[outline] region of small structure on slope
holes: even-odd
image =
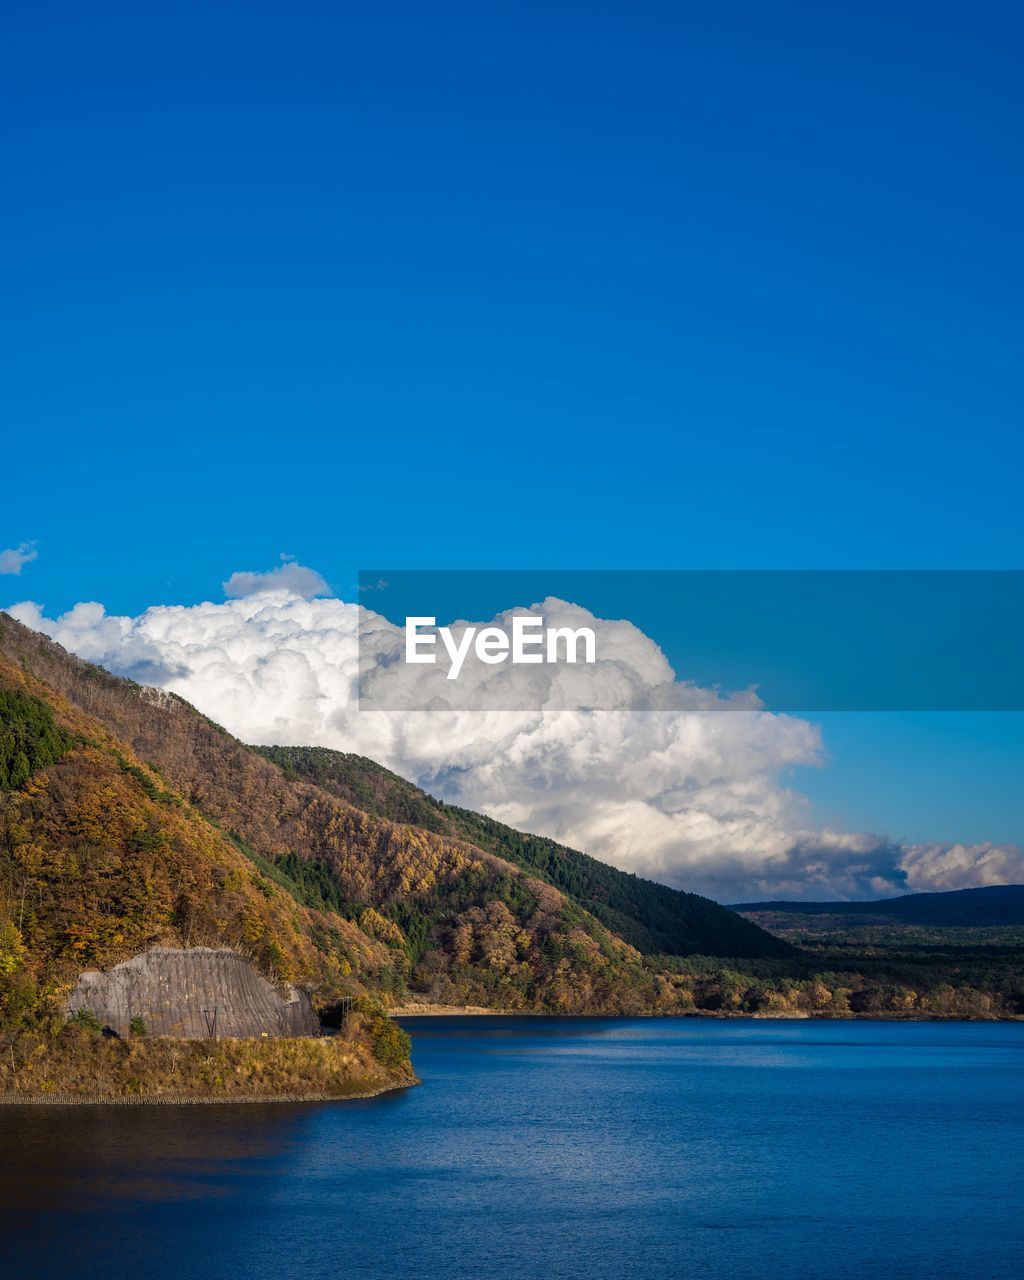
[[[321,1026],[306,991],[290,986],[279,992],[240,956],[230,950],[201,947],[178,949],[158,946],[105,972],[82,972],[67,1005],[68,1013],[89,1010],[100,1022],[124,1036],[134,1018],[142,1018],[148,1034],[193,1039],[285,1037],[318,1035]]]

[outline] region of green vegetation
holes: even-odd
[[[87,1031],[98,1033],[103,1029],[99,1020],[91,1010],[83,1008],[74,1012],[68,1019],[68,1025],[79,1027]]]
[[[0,689],[0,791],[12,791],[22,786],[36,771],[54,763],[64,755],[71,745],[71,737],[56,725],[50,707],[40,699],[17,690]]]
[[[160,786],[153,777],[154,772],[159,777],[159,772],[153,765],[148,765],[145,769],[127,760],[122,753],[118,752],[114,754],[122,771],[137,782],[147,798],[157,803],[170,806],[181,806],[181,799],[175,793]]]
[[[263,876],[284,890],[301,905],[323,909],[333,909],[323,894],[319,876],[310,869],[317,864],[307,863],[291,854],[284,855],[276,861],[259,854],[248,845],[233,828],[225,833],[234,847],[252,862]],[[327,887],[332,896],[337,899],[337,887],[332,884]],[[215,820],[209,819],[212,825],[219,828]]]
[[[409,1036],[399,1024],[393,1021],[379,1002],[365,998],[356,1001],[355,1012],[369,1037],[374,1057],[384,1066],[393,1069],[399,1069],[408,1062],[411,1050],[411,1042]]]
[[[320,910],[338,912],[355,919],[354,913],[345,910],[337,882],[328,864],[318,859],[303,859],[293,853],[282,855],[274,865],[290,885],[294,886],[295,896],[306,905]]]
[[[398,775],[363,757],[318,747],[288,747],[268,746],[251,748],[279,766],[289,779],[310,781],[340,796],[366,813],[438,833],[446,832],[449,828],[443,815],[444,806]]]

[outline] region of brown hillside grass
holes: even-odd
[[[192,1041],[142,1038],[114,1039],[70,1025],[57,1036],[24,1033],[0,1047],[0,1098],[7,1101],[59,1098],[69,1100],[178,1099],[224,1101],[309,1097],[338,1098],[359,1096],[416,1083],[410,1068],[388,1068],[375,1059],[370,1048],[359,1040],[336,1037],[293,1039]]]

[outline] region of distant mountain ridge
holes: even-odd
[[[931,926],[976,927],[1007,925],[1024,925],[1024,885],[1005,885],[911,894],[889,899],[851,902],[837,901],[787,901],[779,900],[733,904],[733,911],[760,917],[768,914],[845,916]]]

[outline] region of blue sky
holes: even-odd
[[[5,473],[0,548],[35,540],[39,559],[0,584],[0,604],[30,596],[53,613],[90,598],[119,613],[214,596],[232,570],[269,568],[286,551],[342,587],[364,563],[417,567],[1020,568],[1022,205],[1021,7],[1012,4],[440,5],[34,5],[6,15],[0,98],[6,120],[2,175]],[[1024,817],[1008,786],[1024,761],[1018,716],[846,719],[825,726],[833,766],[805,783],[817,804],[914,838],[1024,839]]]

